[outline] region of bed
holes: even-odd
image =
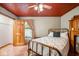
[[[28,55],[31,56],[67,56],[68,55],[69,47],[69,41],[68,34],[68,30],[64,28],[60,29],[61,28],[54,28],[56,29],[51,29],[48,31],[48,35],[44,37],[39,38],[30,40],[28,44]],[[60,32],[60,37],[54,37],[51,35],[49,34],[54,32]]]

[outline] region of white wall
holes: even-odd
[[[40,37],[45,36],[48,34],[48,30],[51,28],[60,28],[61,26],[61,18],[59,17],[21,17],[22,19],[29,20],[34,20],[35,29],[36,35],[36,37]]]
[[[61,17],[61,28],[69,28],[69,19],[70,21],[72,17],[76,15],[79,15],[79,6],[75,8],[70,11],[62,16]]]
[[[13,26],[12,28],[13,24],[13,19],[7,17],[1,14],[0,15],[0,47],[6,44],[11,43],[12,43],[13,35]]]
[[[8,11],[2,7],[0,7],[0,13],[2,13],[9,16],[13,18],[17,18],[15,15]]]

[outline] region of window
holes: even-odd
[[[32,30],[30,26],[26,21],[25,24],[25,38],[28,40],[32,39]]]

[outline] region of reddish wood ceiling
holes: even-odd
[[[0,3],[0,7],[1,5],[3,7],[17,16],[61,16],[65,14],[66,13],[79,5],[78,3],[44,3],[53,7],[52,8],[51,10],[44,9],[44,11],[40,13],[36,13],[38,12],[36,11],[32,8],[31,9],[27,9],[27,6],[34,5],[36,3]]]

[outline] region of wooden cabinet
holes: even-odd
[[[23,20],[14,20],[13,29],[13,45],[24,45],[25,44],[24,31],[24,25],[25,21]]]
[[[32,38],[34,38],[35,34],[34,34],[34,24],[33,24],[33,20],[20,20],[20,19],[19,20],[14,20],[14,24],[13,24],[13,45],[23,45],[26,44],[26,41],[28,41],[28,38],[25,38],[25,29],[26,29],[26,26],[28,28],[30,27],[31,30],[32,30]],[[27,23],[27,24],[26,23]],[[26,24],[26,25],[25,25]],[[27,32],[27,31],[26,31]],[[30,33],[29,33],[30,34]]]
[[[77,15],[73,17],[72,20],[69,20],[69,28],[70,34],[71,44],[74,49],[75,52],[76,48],[76,38],[75,37],[79,35],[79,15]]]

